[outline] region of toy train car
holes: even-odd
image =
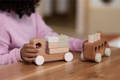
[[[85,41],[83,45],[83,53],[81,53],[81,60],[96,61],[94,62],[100,63],[102,60],[102,56],[106,55],[104,56],[110,56],[111,54],[111,50],[109,46],[107,41],[102,39],[101,38],[99,33],[96,34],[98,35],[93,35],[90,37],[89,37],[88,41]]]
[[[43,39],[32,39],[30,42],[32,45],[37,46],[35,47],[39,49],[39,56],[36,57],[35,62],[37,65],[43,65],[45,61],[46,62],[52,61],[65,60],[67,62],[69,62],[73,60],[73,55],[70,51],[69,53],[68,38],[66,36],[62,35],[59,36],[55,37],[57,36],[48,37],[48,39],[47,40]]]

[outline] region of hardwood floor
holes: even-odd
[[[47,63],[42,66],[37,66],[33,64],[29,64],[17,63],[5,66],[1,66],[0,69],[0,79],[5,80],[119,80],[120,78],[120,53],[119,55],[120,49],[114,48],[112,50],[112,56],[110,57],[104,57],[101,63],[87,62],[89,61],[84,62],[80,61],[79,57],[79,53],[75,53],[76,55],[76,56],[73,62],[65,63],[67,62],[62,61]]]

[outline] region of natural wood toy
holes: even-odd
[[[35,46],[39,49],[39,56],[36,57],[35,62],[37,65],[41,65],[45,63],[44,62],[54,61],[61,60],[66,60],[64,61],[69,62],[73,60],[73,55],[70,51],[69,53],[69,47],[68,42],[69,38],[67,36],[63,35],[58,35],[60,36],[50,36],[45,39],[33,39],[30,41],[30,45],[31,44]]]
[[[110,56],[111,54],[111,50],[109,46],[107,41],[103,39],[101,39],[101,33],[97,33],[95,34],[89,35],[88,37],[88,41],[85,41],[83,45],[83,53],[81,53],[81,60],[85,60],[94,61],[98,63],[100,63],[102,60],[102,56],[106,55],[104,56]]]

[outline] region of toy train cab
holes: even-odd
[[[96,61],[94,62],[100,63],[102,60],[102,56],[106,55],[104,56],[110,56],[111,54],[111,50],[109,46],[107,41],[102,39],[101,38],[101,34],[99,33],[97,33],[93,35],[89,35],[88,40],[89,41],[85,41],[83,45],[83,53],[81,53],[81,60]]]
[[[69,38],[67,36],[63,35],[58,35],[60,36],[50,36],[45,39],[32,39],[30,42],[32,45],[37,46],[35,47],[39,49],[39,56],[36,57],[35,62],[37,65],[41,65],[45,63],[43,62],[55,61],[62,60],[66,60],[64,61],[69,62],[73,60],[73,55],[70,51],[69,53],[69,46],[68,42]]]

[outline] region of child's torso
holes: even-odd
[[[5,26],[9,35],[10,39],[10,43],[9,48],[10,50],[14,48],[21,48],[24,44],[29,43],[29,40],[35,37],[36,37],[36,27],[35,20],[31,17],[24,16],[22,19],[17,18],[19,17],[12,16],[11,18],[11,14],[10,16],[7,16],[9,17],[4,19],[5,22]]]

